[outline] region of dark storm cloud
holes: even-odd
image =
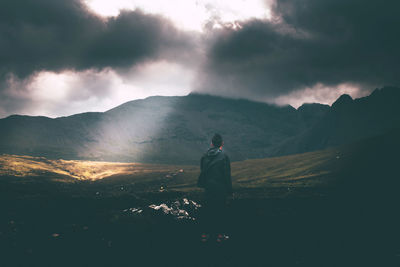
[[[294,90],[321,84],[333,86],[343,83],[351,83],[366,87],[377,87],[385,84],[400,85],[400,17],[398,13],[400,1],[329,0],[325,1],[315,0],[277,0],[273,6],[273,17],[272,21],[253,20],[242,23],[240,29],[225,28],[215,34],[209,47],[207,60],[199,80],[198,91],[217,92],[221,94],[254,98],[261,97],[274,97],[286,94]]]
[[[107,19],[98,16],[90,12],[84,4],[77,0],[1,0],[0,5],[0,74],[2,82],[11,73],[20,78],[25,78],[40,70],[60,71],[67,69],[81,70],[93,68],[100,69],[105,67],[120,68],[128,67],[147,60],[152,60],[179,55],[178,51],[190,48],[189,38],[174,28],[169,21],[158,16],[145,14],[140,11],[123,11],[119,16]]]

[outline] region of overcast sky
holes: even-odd
[[[331,104],[340,94],[347,93],[355,98],[366,95],[376,88],[386,85],[400,85],[400,1],[332,0],[170,0],[0,0],[0,118],[13,114],[43,115],[54,117],[89,111],[104,111],[130,100],[156,95],[185,95],[191,92],[205,93],[230,97],[238,97],[296,107],[306,102],[317,102]]]

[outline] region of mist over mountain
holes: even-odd
[[[316,150],[347,143],[379,134],[400,125],[398,105],[400,98],[400,88],[386,87],[381,89],[377,89],[369,96],[353,100],[349,95],[343,95],[331,106],[319,104],[305,104],[297,109],[290,106],[283,107],[240,99],[232,99],[200,94],[167,97],[155,96],[140,100],[131,101],[103,113],[91,112],[53,119],[45,117],[35,117],[14,115],[0,120],[0,153],[42,156],[52,158],[169,163],[180,163],[197,164],[202,153],[208,148],[212,136],[216,131],[224,137],[226,146],[224,148],[233,161],[291,154]]]

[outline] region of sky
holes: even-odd
[[[154,95],[186,95],[193,92],[236,98],[241,98],[297,107],[304,103],[317,102],[331,105],[341,94],[348,93],[354,98],[366,96],[373,90],[387,85],[400,86],[400,17],[397,13],[400,8],[400,1],[347,0],[169,0],[1,0],[0,5],[0,119],[13,114],[39,115],[55,117],[90,111],[105,111],[125,102]]]

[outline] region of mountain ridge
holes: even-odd
[[[384,132],[390,128],[400,125],[398,117],[397,104],[400,99],[400,88],[386,87],[374,91],[371,95],[353,100],[343,95],[331,106],[316,103],[304,104],[296,109],[291,106],[281,107],[262,102],[205,95],[195,93],[184,96],[154,96],[143,99],[130,101],[104,112],[87,112],[64,117],[52,118],[40,116],[13,115],[0,120],[0,153],[13,154],[22,154],[54,158],[159,163],[198,163],[198,159],[209,145],[210,139],[214,132],[219,132],[225,137],[225,149],[233,161],[256,158],[286,155],[317,150],[350,142]]]

